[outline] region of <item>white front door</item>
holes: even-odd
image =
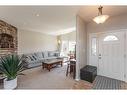
[[[120,32],[116,31],[118,32],[108,33],[103,33],[99,34],[99,49],[98,56],[99,60],[98,67],[98,71],[99,75],[105,76],[116,79],[121,80],[125,81],[124,80],[124,39],[125,41],[124,36],[124,32]]]

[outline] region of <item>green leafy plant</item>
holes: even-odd
[[[19,57],[18,55],[8,55],[10,56],[3,57],[1,58],[0,63],[0,72],[2,72],[5,76],[7,79],[8,80],[12,80],[16,78],[18,74],[19,75],[22,75],[22,73],[21,73],[24,69],[24,63],[22,61],[23,57]]]

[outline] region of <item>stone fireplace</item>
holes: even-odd
[[[9,54],[17,53],[17,28],[1,20],[0,21],[0,56],[8,55]]]

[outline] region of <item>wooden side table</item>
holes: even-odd
[[[67,77],[70,72],[70,74],[73,73],[73,78],[75,78],[76,72],[76,60],[72,59],[71,58],[70,62],[67,67],[66,75]]]

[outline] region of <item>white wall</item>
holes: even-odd
[[[26,53],[31,53],[39,51],[48,51],[57,50],[57,37],[55,36],[48,35],[37,32],[28,31],[20,30],[18,32],[18,52],[19,54]]]
[[[87,36],[86,27],[84,26],[86,26],[83,20],[83,19],[78,16],[77,17],[76,22],[77,20],[76,30],[77,28],[76,37],[76,62],[77,60],[76,69],[76,79],[77,79],[81,78],[79,77],[80,73],[80,69],[86,65],[87,63],[87,45],[86,47],[87,43]]]
[[[71,32],[66,34],[60,35],[60,39],[64,41],[66,40],[67,41],[76,41],[76,32],[74,31],[75,32]]]

